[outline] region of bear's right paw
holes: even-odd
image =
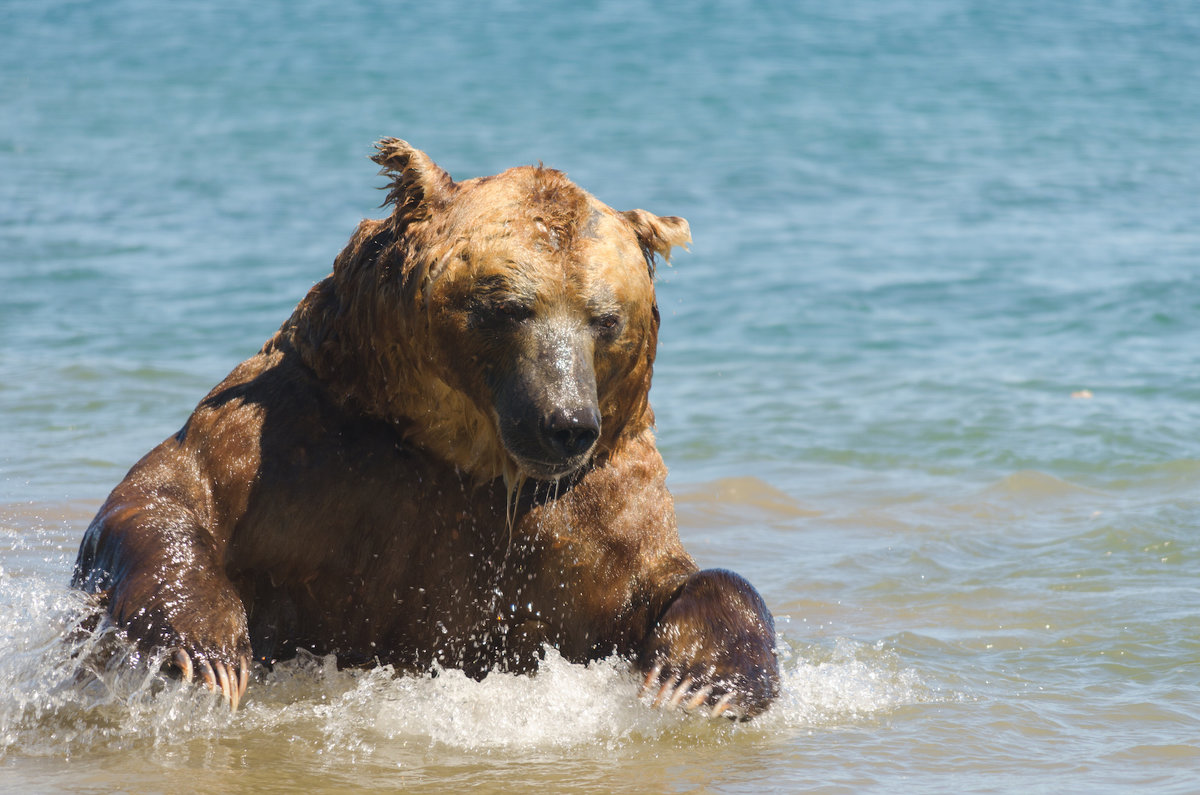
[[[248,684],[251,652],[245,609],[239,597],[225,578],[200,570],[180,582],[163,582],[165,576],[129,578],[111,596],[110,609],[114,623],[144,651],[167,650],[163,668],[177,670],[182,679],[189,682],[198,676],[211,692],[220,692],[221,698],[232,710],[236,710]]]

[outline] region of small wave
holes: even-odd
[[[1032,470],[1022,470],[1013,473],[994,484],[986,490],[988,494],[1007,499],[1018,500],[1051,500],[1081,496],[1097,497],[1103,493],[1043,472]]]
[[[753,476],[717,479],[711,482],[676,488],[674,497],[681,524],[703,524],[705,520],[722,519],[730,517],[745,519],[748,515],[761,520],[782,520],[818,516],[822,513],[804,506],[790,495]]]

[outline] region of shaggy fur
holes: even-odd
[[[138,462],[105,502],[82,540],[73,583],[104,598],[112,620],[143,648],[166,648],[186,678],[196,670],[236,708],[253,659],[268,664],[302,649],[337,653],[343,663],[380,661],[418,672],[438,663],[482,676],[492,669],[531,670],[546,643],[579,662],[618,652],[633,657],[652,687],[682,704],[711,703],[749,717],[767,707],[778,689],[771,615],[748,582],[728,572],[700,572],[679,541],[662,461],[655,447],[648,396],[659,322],[653,287],[653,261],[690,240],[686,221],[640,211],[615,212],[553,170],[531,166],[457,184],[422,152],[397,139],[385,139],[375,158],[389,177],[389,218],[362,221],[326,279],[316,285],[274,336],[202,400],[184,427]]]

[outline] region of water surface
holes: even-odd
[[[1193,792],[1200,767],[1200,559],[1197,555],[1200,295],[1200,16],[1187,2],[922,2],[606,4],[499,3],[485,11],[454,4],[48,2],[16,1],[0,10],[0,636],[0,783],[14,791],[335,789],[780,792]],[[202,394],[260,345],[327,269],[359,219],[380,214],[370,143],[388,134],[410,139],[460,179],[544,160],[613,206],[688,217],[696,242],[657,279],[664,324],[652,399],[686,544],[702,565],[734,568],[757,584],[778,618],[785,684],[780,703],[745,726],[653,713],[636,702],[634,678],[619,659],[575,667],[552,657],[537,678],[393,677],[389,671],[337,672],[329,659],[306,659],[259,676],[236,716],[121,656],[99,667],[84,647],[112,640],[74,632],[89,606],[66,586],[80,535],[98,504],[137,458],[179,427]]]

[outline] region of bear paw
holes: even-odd
[[[773,620],[761,597],[745,579],[729,571],[707,570],[691,575],[654,627],[637,662],[645,674],[641,697],[649,697],[655,708],[682,708],[690,712],[707,705],[710,715],[748,720],[764,711],[779,694],[779,679]]]
[[[248,684],[251,650],[244,606],[228,581],[214,576],[202,577],[203,572],[191,572],[192,577],[165,584],[160,577],[131,578],[113,593],[110,606],[113,621],[144,651],[168,650],[162,667],[175,670],[189,683],[198,675],[211,692],[218,692],[231,709],[236,710]]]

